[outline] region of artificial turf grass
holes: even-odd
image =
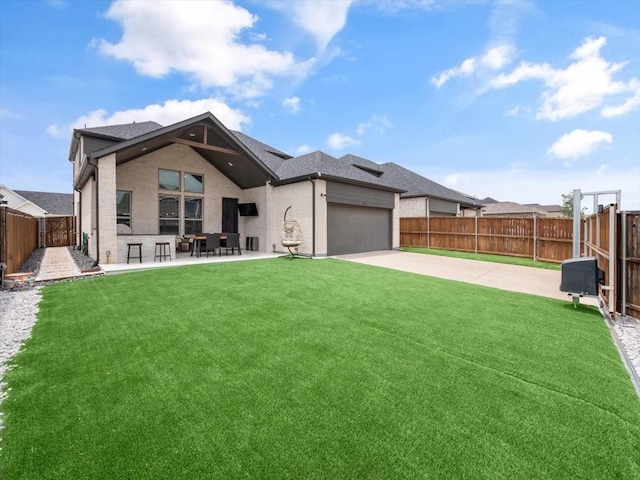
[[[544,269],[557,270],[561,270],[561,264],[541,261],[535,261],[529,258],[507,256],[490,254],[476,253],[459,251],[428,248],[406,247],[402,247],[402,251],[425,254],[465,259],[524,266]]]
[[[277,259],[146,271],[44,288],[38,324],[7,378],[13,390],[3,406],[6,424],[2,455],[6,478],[234,478],[241,477],[288,478],[549,477],[633,478],[639,474],[640,405],[599,313],[585,306],[575,311],[570,303],[332,260]]]

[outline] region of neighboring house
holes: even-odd
[[[73,194],[69,193],[57,193],[17,190],[13,190],[3,185],[0,185],[0,198],[5,201],[8,207],[36,217],[72,216],[74,214],[73,207]]]
[[[531,217],[535,214],[537,216],[544,217],[549,216],[547,211],[542,208],[536,206],[519,204],[515,202],[495,202],[486,204],[482,209],[482,216],[508,216]]]
[[[303,242],[298,249],[301,254],[320,256],[395,248],[399,247],[399,197],[403,189],[383,178],[321,152],[314,152],[295,158],[239,132],[230,131],[209,112],[166,127],[151,122],[74,130],[69,156],[73,166],[75,197],[74,206],[78,221],[78,233],[88,235],[89,254],[101,263],[126,262],[127,242],[142,242],[144,259],[153,258],[153,249],[156,241],[175,241],[175,237],[203,232],[238,232],[244,237],[258,237],[260,251],[284,251],[279,239],[284,212],[291,205],[290,216],[299,222],[303,231]],[[252,203],[257,206],[257,216],[238,216],[238,206]]]
[[[565,216],[562,211],[562,206],[558,205],[542,205],[535,203],[537,204],[525,204],[526,206],[533,207],[544,210],[547,214],[547,216],[552,217],[563,217]]]

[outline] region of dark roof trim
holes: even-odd
[[[362,186],[364,187],[396,193],[401,193],[407,191],[405,190],[394,187],[370,183],[352,179],[330,175],[322,174],[319,172],[313,172],[315,173],[285,179],[272,181],[271,185],[275,187],[305,181],[312,179],[322,179],[342,183]]]
[[[92,158],[99,158],[117,152],[122,149],[131,147],[162,136],[172,132],[206,120],[210,121],[225,134],[230,142],[235,145],[270,176],[277,179],[277,175],[269,168],[239,140],[220,122],[210,113],[208,112],[191,118],[153,131],[128,140],[123,141],[117,144],[92,153]]]
[[[459,203],[461,206],[477,208],[478,209],[484,207],[484,205],[479,203],[468,202],[464,202],[456,199],[453,199],[442,196],[426,194],[412,194],[410,195],[404,195],[401,197],[402,199],[415,198],[433,198],[443,200],[454,203]]]

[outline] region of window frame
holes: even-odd
[[[158,190],[162,191],[175,192],[181,192],[182,190],[181,177],[182,179],[181,171],[171,170],[172,169],[158,168]],[[165,172],[174,173],[177,175],[177,188],[163,188],[160,177],[161,172]]]
[[[205,186],[204,185],[204,174],[200,174],[189,172],[183,172],[182,179],[183,182],[183,186],[182,190],[184,193],[197,194],[204,195]],[[202,190],[200,191],[187,190],[187,175],[189,175],[193,177],[197,177],[196,176],[201,178],[201,182]]]
[[[130,228],[132,228],[132,200],[133,192],[128,190],[116,190],[116,224],[122,224],[126,225]],[[128,194],[129,199],[128,204],[128,217],[125,215],[120,215],[119,208],[120,202],[118,202],[118,193]]]

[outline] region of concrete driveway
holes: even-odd
[[[572,301],[571,297],[559,290],[561,275],[560,271],[495,263],[397,251],[381,251],[337,256],[339,259],[430,276],[480,285],[517,292],[530,294],[567,301]],[[596,298],[581,298],[581,304],[597,305]]]

